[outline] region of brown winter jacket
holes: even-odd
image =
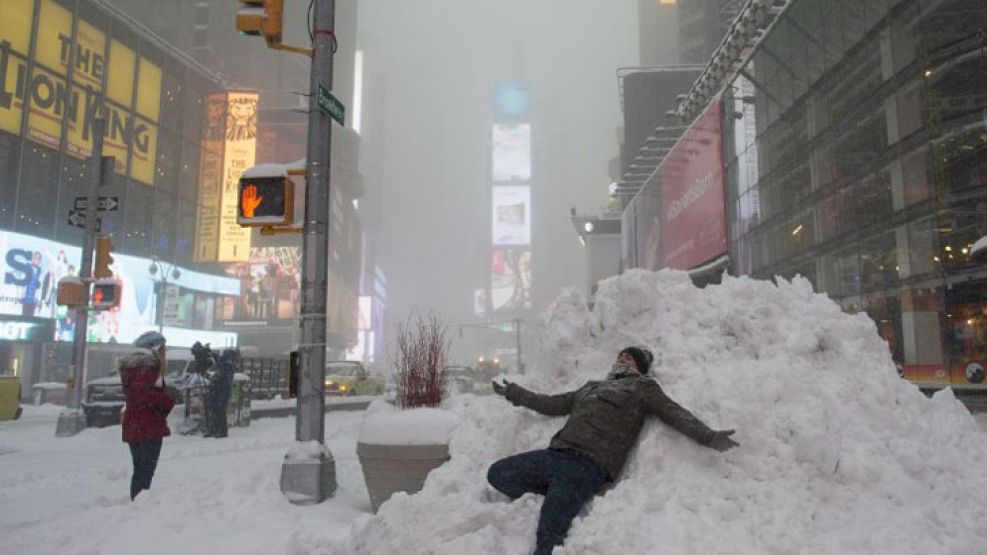
[[[646,417],[654,415],[668,425],[702,445],[708,445],[714,436],[714,431],[666,395],[655,380],[638,375],[600,381],[590,381],[576,391],[553,395],[537,394],[512,383],[507,386],[505,398],[517,406],[522,406],[549,416],[571,415],[563,428],[552,437],[549,447],[555,449],[573,449],[588,456],[607,470],[612,480],[618,476],[630,450],[634,447]]]

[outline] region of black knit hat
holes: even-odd
[[[648,374],[653,359],[653,355],[651,351],[645,348],[632,346],[623,349],[620,354],[626,353],[634,359],[638,371],[643,375]]]

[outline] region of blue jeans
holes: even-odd
[[[162,445],[162,437],[157,439],[128,443],[132,456],[134,471],[132,477],[130,491],[132,501],[143,490],[149,490],[158,461]]]
[[[492,486],[514,500],[526,493],[537,493],[545,496],[538,523],[535,555],[549,555],[555,546],[562,544],[573,520],[584,504],[592,498],[610,478],[606,470],[587,456],[572,450],[543,449],[519,454],[496,461],[488,471],[487,479]]]

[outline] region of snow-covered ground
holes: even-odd
[[[0,423],[0,544],[0,552],[24,554],[240,554],[308,554],[312,536],[321,541],[338,534],[359,515],[371,509],[354,449],[362,411],[335,411],[326,415],[326,441],[336,460],[339,488],[334,498],[318,506],[300,507],[289,504],[279,490],[280,464],[294,439],[294,418],[259,419],[246,428],[231,428],[229,439],[175,436],[166,438],[151,491],[143,492],[133,504],[129,501],[130,455],[126,444],[121,442],[119,426],[87,430],[71,438],[55,438],[55,422],[62,407],[48,405],[26,408],[21,420]]]
[[[866,315],[848,315],[802,280],[775,284],[734,277],[703,290],[693,287],[684,273],[632,271],[602,283],[592,313],[579,293],[565,292],[544,316],[542,361],[516,380],[537,391],[560,392],[604,376],[619,349],[630,344],[645,345],[656,353],[654,373],[668,394],[714,428],[735,428],[740,447],[724,454],[700,447],[656,421],[648,424],[619,481],[588,505],[557,554],[927,554],[973,555],[987,552],[987,417],[972,417],[948,390],[930,399],[898,377],[886,347]],[[497,396],[459,395],[444,404],[461,419],[450,441],[451,461],[433,472],[419,495],[397,494],[373,516],[354,451],[362,412],[332,412],[327,415],[327,442],[336,459],[340,489],[335,498],[317,506],[297,507],[286,502],[278,488],[279,467],[293,437],[294,419],[261,419],[246,428],[232,428],[229,440],[177,437],[167,439],[153,489],[128,502],[129,456],[118,427],[86,431],[72,439],[53,437],[58,408],[29,408],[21,421],[0,423],[0,548],[3,553],[114,554],[121,553],[254,553],[295,555],[416,554],[526,555],[531,552],[541,498],[530,494],[512,503],[485,485],[486,467],[500,457],[545,446],[564,421],[516,408]]]

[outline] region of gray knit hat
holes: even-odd
[[[166,344],[166,338],[160,333],[156,331],[148,331],[138,337],[134,342],[135,347],[148,349],[150,350],[154,350]]]
[[[653,355],[651,351],[643,347],[631,346],[622,350],[619,354],[629,354],[634,360],[638,371],[643,375],[648,374],[653,360]]]

